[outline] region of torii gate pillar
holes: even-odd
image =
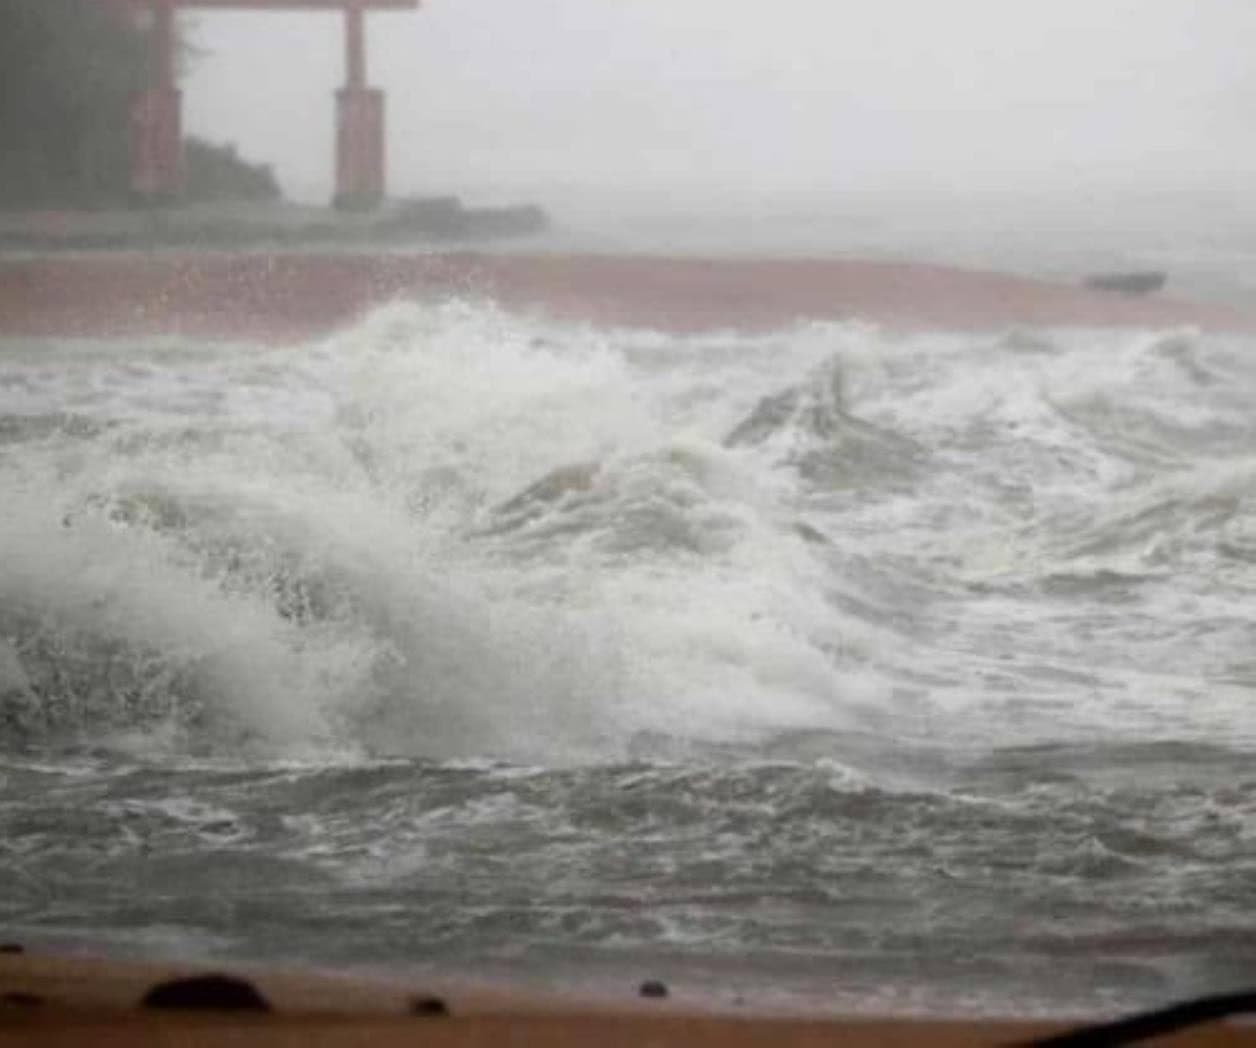
[[[179,197],[183,180],[183,159],[181,125],[181,94],[177,87],[175,15],[174,0],[152,0],[152,77],[149,87],[135,96],[131,105],[132,193],[137,199],[149,203],[168,203]]]
[[[385,190],[384,92],[367,86],[365,22],[366,9],[415,9],[421,0],[130,0],[145,5],[151,13],[153,75],[149,87],[137,95],[132,104],[132,192],[138,200],[148,203],[170,202],[179,198],[183,185],[183,154],[181,124],[181,95],[177,87],[175,14],[180,7],[256,10],[297,9],[340,11],[344,14],[346,83],[336,94],[336,141],[334,206],[346,209],[371,209],[382,201]]]
[[[376,207],[383,199],[385,188],[385,148],[384,93],[366,86],[365,13],[360,0],[347,0],[345,8],[345,86],[337,92],[336,125],[335,191],[333,206],[348,210],[367,210]]]

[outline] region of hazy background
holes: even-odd
[[[393,182],[398,190],[535,185],[552,181],[615,191],[669,187],[705,193],[713,186],[737,195],[783,191],[812,196],[845,189],[1086,188],[1164,181],[1237,180],[1256,171],[1256,68],[1251,61],[1256,5],[1237,0],[776,0],[772,4],[715,0],[432,0],[418,13],[377,13],[369,17],[371,81],[389,92]],[[274,161],[294,193],[321,197],[329,191],[331,91],[342,81],[341,19],[336,13],[195,13],[196,41],[207,51],[186,83],[190,128],[211,137],[238,140],[247,152]]]
[[[776,0],[432,0],[422,10],[369,15],[370,81],[388,91],[389,186],[394,195],[458,194],[471,203],[528,200],[547,206],[559,224],[558,248],[907,254],[1067,278],[1116,265],[1167,268],[1179,293],[1247,302],[1256,289],[1256,74],[1256,4],[1233,0]],[[334,13],[217,13],[190,14],[203,55],[184,86],[191,131],[240,145],[246,156],[273,162],[289,197],[322,203],[331,195],[333,90],[343,81],[342,16]]]

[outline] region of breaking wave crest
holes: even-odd
[[[353,329],[296,351],[179,342],[5,343],[0,350],[0,732],[10,748],[137,748],[149,753],[344,752],[575,762],[695,752],[806,752],[812,738],[966,739],[992,730],[1012,744],[1079,739],[1101,724],[1129,738],[1235,736],[1253,679],[1246,602],[1256,541],[1253,395],[1256,371],[1243,344],[1184,333],[1015,332],[998,339],[942,334],[895,338],[858,325],[811,326],[764,337],[675,337],[558,326],[475,303],[387,306]]]

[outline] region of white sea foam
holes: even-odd
[[[1246,605],[1255,557],[1251,410],[1256,374],[1242,343],[1190,334],[1064,332],[892,337],[860,325],[819,325],[762,337],[685,338],[559,326],[467,301],[437,306],[389,305],[354,328],[298,350],[183,342],[6,342],[0,350],[0,700],[29,743],[147,738],[168,747],[358,748],[366,752],[557,761],[619,757],[673,746],[754,745],[789,733],[869,731],[933,738],[1066,739],[1101,727],[1133,736],[1235,732],[1253,680]]]

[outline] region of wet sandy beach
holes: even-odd
[[[595,255],[392,254],[177,253],[52,256],[0,259],[0,334],[36,336],[84,336],[176,333],[215,338],[247,337],[282,342],[312,337],[349,323],[375,305],[395,299],[488,298],[508,308],[534,310],[558,320],[683,332],[731,329],[746,331],[771,330],[811,320],[860,320],[899,330],[995,330],[1017,325],[1121,327],[1193,326],[1208,331],[1256,331],[1256,313],[1222,305],[1189,303],[1168,297],[1131,298],[1023,277],[926,264],[858,260],[706,259]]]

